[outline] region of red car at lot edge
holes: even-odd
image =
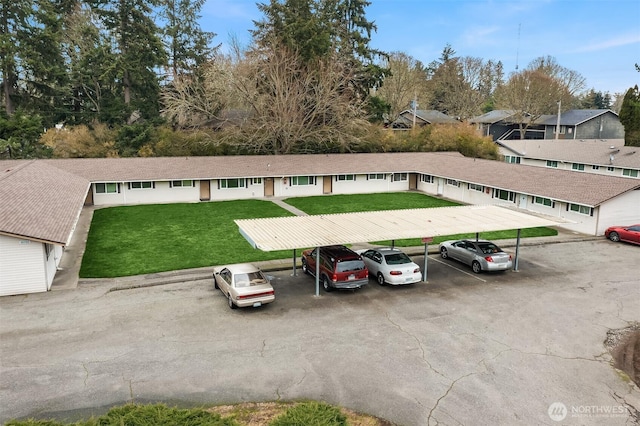
[[[614,242],[623,241],[635,244],[640,244],[640,223],[635,225],[625,226],[613,226],[608,228],[605,232],[605,236],[609,239]]]

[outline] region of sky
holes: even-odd
[[[512,72],[526,68],[531,61],[540,57],[552,56],[560,66],[579,72],[586,80],[586,88],[611,94],[624,93],[636,84],[640,86],[640,72],[635,70],[634,63],[640,64],[640,0],[374,0],[366,10],[368,20],[375,23],[377,30],[372,36],[371,47],[387,52],[403,52],[426,64],[438,59],[448,43],[458,55],[503,62],[505,78]],[[236,38],[244,46],[251,42],[249,31],[254,28],[254,22],[263,18],[254,0],[207,0],[201,11],[201,29],[217,33],[213,43],[221,44],[224,52],[232,38]]]

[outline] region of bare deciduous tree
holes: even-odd
[[[393,121],[401,112],[409,107],[412,100],[417,99],[421,103],[428,104],[427,91],[425,85],[427,76],[424,67],[421,62],[402,52],[395,52],[390,54],[383,67],[390,69],[391,75],[384,78],[383,86],[376,90],[376,95],[380,97],[390,105],[389,118]]]
[[[327,55],[312,62],[301,61],[298,54],[281,45],[277,48],[249,52],[236,68],[235,84],[242,101],[251,111],[251,118],[235,129],[229,129],[227,139],[251,152],[279,154],[291,153],[345,151],[357,140],[356,136],[361,126],[366,126],[364,105],[354,93],[355,88],[348,83],[353,79],[353,70],[336,55]]]
[[[512,110],[514,114],[514,119],[518,121],[520,128],[521,138],[524,139],[527,129],[539,119],[543,114],[553,114],[557,109],[557,102],[566,96],[566,89],[561,83],[544,73],[539,71],[524,70],[518,73],[513,73],[506,84],[500,88],[496,95],[498,107],[503,109]]]

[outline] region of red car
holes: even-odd
[[[613,226],[608,228],[605,232],[605,236],[612,241],[616,242],[623,241],[635,244],[640,244],[640,223],[635,225],[627,226]]]

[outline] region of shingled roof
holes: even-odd
[[[613,111],[606,109],[576,109],[567,111],[560,113],[560,125],[571,126],[576,126],[601,115],[609,113],[616,115]],[[557,123],[557,115],[553,115],[546,119],[542,124],[555,126]]]
[[[255,177],[280,177],[300,175],[323,175],[416,172],[532,195],[591,206],[596,206],[627,191],[640,187],[640,180],[546,168],[464,157],[458,153],[441,152],[435,153],[379,153],[243,156],[201,157],[172,157],[100,159],[40,160],[95,182],[120,182],[145,180],[204,179]]]
[[[597,140],[599,139],[577,140],[511,140],[495,141],[500,145],[514,153],[525,158],[544,160],[561,161],[572,163],[579,163],[591,165],[614,166],[623,168],[640,169],[640,147],[624,146],[624,139]]]
[[[23,161],[9,160],[0,162],[0,222],[0,233],[63,245],[67,244],[83,205],[90,183],[87,179],[39,160]]]

